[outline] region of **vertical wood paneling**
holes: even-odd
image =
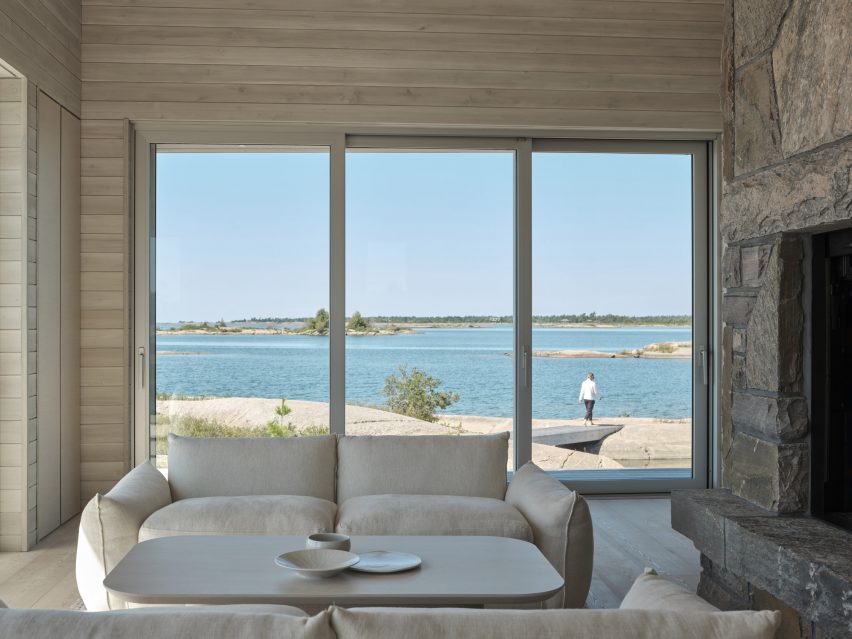
[[[80,215],[80,141],[81,129],[79,119],[63,108],[61,124],[61,170],[60,181],[61,211],[61,258],[60,281],[61,291],[60,362],[61,377],[60,404],[61,423],[60,428],[60,519],[63,524],[80,511],[80,473],[81,453],[80,430],[80,362],[81,326],[80,292],[81,288],[80,257],[81,244],[80,239],[81,224]]]
[[[25,82],[19,79],[3,78],[0,82],[0,129],[6,129],[5,134],[0,134],[0,173],[6,178],[0,181],[0,551],[22,550],[26,543],[26,503],[25,499],[27,467],[26,462],[27,431],[23,422],[28,393],[26,374],[26,329],[24,303],[27,284],[26,262],[24,258],[28,230],[24,188],[26,169],[26,115],[27,99]]]
[[[43,93],[38,93],[38,174],[39,178],[37,226],[38,234],[37,291],[38,345],[37,358],[38,382],[37,413],[38,420],[37,523],[40,539],[60,525],[60,462],[61,436],[60,391],[62,383],[60,361],[61,291],[60,273],[61,193],[60,188],[61,154],[61,106]]]

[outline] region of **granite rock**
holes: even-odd
[[[748,610],[750,606],[749,585],[747,580],[732,573],[702,554],[700,559],[701,565],[701,572],[697,592],[699,596],[724,611],[743,610]]]
[[[842,142],[737,180],[727,182],[723,185],[721,229],[724,240],[730,242],[765,236],[784,231],[819,231],[839,222],[847,223],[852,214],[852,139]]]
[[[816,519],[801,517],[757,518],[751,517],[737,518],[728,518],[725,524],[726,568],[737,574],[747,577],[753,585],[769,592],[815,623],[829,636],[852,636],[852,607],[848,604],[852,596],[852,533]]]
[[[733,394],[731,417],[733,425],[737,430],[755,433],[766,436],[774,440],[789,441],[800,439],[807,434],[809,425],[807,403],[804,397],[767,397],[738,392]]]
[[[769,513],[732,494],[729,490],[676,489],[671,492],[671,525],[673,529],[691,539],[697,549],[715,563],[723,567],[725,562],[724,537],[724,523],[726,518],[736,516],[774,516]]]
[[[773,248],[763,275],[763,283],[747,325],[746,372],[749,388],[777,392],[801,392],[803,372],[802,368],[803,328],[801,242],[797,239],[784,239]]]
[[[740,71],[735,89],[734,128],[734,170],[737,175],[764,167],[781,159],[781,135],[769,56],[764,57]]]
[[[790,156],[852,134],[852,48],[852,10],[847,0],[798,0],[793,3],[778,38],[772,57],[784,156]],[[755,4],[738,2],[737,8],[745,4]]]
[[[726,288],[736,288],[741,286],[741,257],[739,245],[729,245],[724,248],[722,263],[723,286]]]
[[[722,318],[724,323],[730,326],[745,326],[748,322],[757,298],[753,295],[724,295],[722,302]]]
[[[746,373],[746,362],[745,357],[739,354],[734,354],[732,361],[732,388],[736,390],[746,390],[748,387],[748,381]]]
[[[809,460],[807,444],[796,443],[774,444],[738,431],[734,436],[732,452],[731,488],[734,494],[771,511],[787,513],[803,511],[807,505]]]
[[[749,246],[741,248],[741,258],[740,262],[742,287],[759,287],[771,254],[771,245],[759,245],[757,246]]]
[[[738,67],[772,46],[778,33],[782,19],[790,4],[790,0],[750,0],[746,2],[741,0],[735,3],[734,12],[735,56],[735,65]]]
[[[719,447],[721,478],[721,484],[724,488],[729,486],[729,478],[731,470],[731,454],[733,435],[733,429],[731,417],[732,406],[733,374],[733,353],[732,343],[736,330],[726,326],[722,333],[722,355],[720,389],[720,428]]]
[[[747,339],[747,335],[745,329],[733,329],[732,340],[732,347],[733,351],[741,353],[746,350]]]

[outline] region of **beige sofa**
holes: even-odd
[[[777,612],[721,612],[689,592],[653,574],[646,573],[638,578],[618,610],[500,610],[383,608],[346,610],[334,607],[310,617],[298,610],[284,606],[230,606],[158,609],[154,608],[91,613],[54,610],[0,610],[0,637],[7,639],[139,639],[170,637],[189,639],[429,639],[447,637],[473,639],[516,639],[520,637],[598,639],[772,639],[777,634],[781,615]]]
[[[335,531],[353,535],[399,534],[484,535],[517,538],[535,543],[566,581],[565,589],[546,602],[548,608],[575,608],[584,606],[591,578],[593,554],[592,522],[585,500],[530,463],[517,471],[507,488],[508,434],[488,436],[344,437],[331,436],[257,439],[201,439],[170,436],[168,480],[147,462],[130,471],[108,494],[94,496],[82,513],[77,554],[77,585],[87,609],[95,611],[126,608],[125,602],[107,593],[101,582],[134,545],[141,541],[171,535],[299,535]]]

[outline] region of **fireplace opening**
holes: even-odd
[[[813,288],[812,361],[813,365],[811,385],[813,399],[811,408],[812,434],[811,514],[843,527],[852,530],[852,229],[813,236]]]

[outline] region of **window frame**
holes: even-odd
[[[684,154],[692,155],[693,233],[693,380],[708,370],[704,383],[693,383],[693,460],[690,475],[668,469],[552,471],[553,476],[584,493],[663,493],[675,488],[702,488],[710,485],[710,438],[716,430],[711,391],[715,377],[711,365],[715,334],[711,334],[711,310],[715,310],[717,290],[711,268],[716,250],[711,224],[714,210],[711,191],[713,163],[713,136],[699,133],[687,140],[665,140],[666,133],[650,139],[615,139],[603,137],[560,138],[547,131],[535,136],[531,132],[477,131],[440,131],[348,132],[344,129],[309,130],[304,127],[257,125],[198,125],[183,123],[137,123],[132,138],[131,258],[129,263],[132,330],[132,345],[130,362],[132,459],[136,465],[148,459],[153,448],[149,409],[155,400],[154,380],[155,300],[156,291],[151,288],[156,260],[155,172],[157,145],[196,145],[208,149],[217,145],[325,147],[329,149],[330,174],[329,287],[329,379],[330,433],[341,435],[345,432],[345,295],[346,270],[345,159],[347,150],[497,150],[514,152],[515,181],[513,319],[514,372],[513,407],[514,468],[519,468],[532,457],[532,153],[541,152]],[[703,367],[699,348],[703,346],[706,353]]]

